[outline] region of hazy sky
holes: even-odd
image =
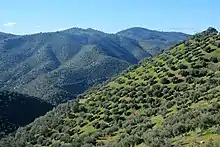
[[[2,0],[0,6],[0,31],[18,34],[27,34],[39,32],[62,30],[63,29],[73,27],[88,28],[92,28],[104,31],[105,32],[113,33],[126,28],[137,26],[153,29],[167,31],[180,31],[188,33],[194,33],[205,29],[211,26],[220,29],[220,22],[219,18],[220,10],[220,0]]]

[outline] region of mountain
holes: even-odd
[[[79,94],[95,84],[100,83],[108,79],[112,76],[120,72],[132,64],[136,64],[145,57],[149,57],[152,55],[144,50],[140,44],[136,40],[113,34],[107,34],[103,32],[90,29],[71,28],[63,31],[48,33],[42,33],[30,35],[18,36],[14,36],[0,40],[0,85],[1,89],[19,92],[41,98],[53,104],[58,104],[74,98]]]
[[[135,40],[147,51],[152,55],[155,55],[163,49],[168,49],[173,45],[174,45],[180,41],[180,40],[184,40],[190,36],[190,35],[185,34],[180,32],[164,32],[153,30],[137,27],[133,27],[119,32],[116,34],[118,35],[130,38]]]
[[[0,32],[0,41],[8,38],[11,37],[16,36],[11,34]]]
[[[6,91],[1,91],[0,94],[0,138],[4,137],[3,136],[13,132],[19,127],[26,125],[31,122],[36,118],[43,115],[47,112],[52,109],[52,105],[41,100],[27,95],[23,95],[18,93]]]
[[[194,35],[187,40],[175,45],[169,50],[149,59],[146,59],[137,65],[128,69],[113,80],[80,96],[74,101],[70,101],[57,107],[43,116],[37,119],[32,123],[23,128],[18,129],[15,134],[1,140],[0,146],[8,147],[19,146],[61,146],[88,147],[97,146],[126,147],[135,146],[139,147],[146,146],[154,147],[171,146],[201,146],[201,143],[207,146],[218,146],[220,142],[220,75],[220,36],[214,28],[209,29],[201,33]]]

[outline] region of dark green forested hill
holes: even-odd
[[[138,42],[144,49],[150,53],[150,54],[155,55],[162,49],[168,49],[173,45],[174,45],[180,40],[184,40],[190,36],[188,35],[183,33],[177,32],[164,32],[142,28],[138,27],[133,27],[135,28],[130,28],[119,32],[117,33],[118,35],[126,37],[131,38],[138,41]]]
[[[6,37],[0,37],[0,89],[20,92],[26,94],[44,99],[54,104],[61,103],[73,98],[78,94],[83,92],[94,84],[99,83],[118,73],[130,65],[136,63],[146,57],[150,57],[151,55],[136,40],[113,34],[108,34],[91,29],[70,28],[72,29],[62,31],[49,33],[41,33],[32,35],[16,36],[5,34],[1,35]],[[175,40],[178,42],[184,38]]]
[[[80,96],[77,100],[62,104],[42,117],[23,128],[18,129],[15,135],[2,139],[0,145],[7,147],[22,146],[37,147],[41,146],[62,147],[82,147],[103,146],[128,147],[132,146],[139,147],[146,147],[197,146],[201,146],[201,144],[208,146],[219,146],[220,138],[220,54],[220,36],[215,28],[211,28],[199,34],[194,35],[187,40],[173,46],[170,50],[150,59],[146,59],[137,66],[123,72],[120,76],[101,87]]]
[[[15,131],[18,127],[26,125],[31,122],[36,118],[43,115],[47,112],[52,109],[52,105],[45,102],[37,98],[31,97],[27,95],[23,95],[18,93],[6,91],[1,91],[0,94],[0,138],[1,138],[5,135],[6,135]]]

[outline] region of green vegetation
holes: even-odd
[[[47,112],[52,109],[52,105],[45,102],[37,98],[32,97],[13,92],[5,91],[1,91],[0,94],[0,138],[1,138],[8,134],[13,132],[19,127],[27,125],[29,123],[34,121],[34,119],[45,114]]]
[[[119,35],[123,36],[136,40],[143,48],[145,50],[151,54],[151,55],[155,55],[159,53],[162,49],[165,50],[169,49],[171,46],[176,44],[179,40],[184,40],[189,37],[188,36],[188,35],[182,33],[172,32],[162,32],[158,31],[150,30],[143,28],[135,27],[133,28],[127,29],[117,33]]]
[[[58,104],[74,98],[79,94],[83,92],[92,86],[100,83],[119,73],[130,65],[136,63],[145,57],[149,57],[152,55],[140,46],[139,42],[133,39],[115,34],[108,34],[91,29],[72,28],[64,31],[49,33],[41,33],[32,35],[16,36],[8,34],[0,33],[0,89],[20,92],[23,93],[41,98],[53,104]],[[175,42],[179,42],[181,40],[186,39],[188,35],[176,33],[177,36],[184,36],[179,38],[175,38]]]
[[[220,48],[215,45],[220,42],[220,37],[215,29],[211,28],[201,33],[191,37],[188,41],[184,41],[172,47],[170,51],[164,52],[151,59],[146,59],[138,65],[123,72],[120,76],[109,82],[80,96],[74,101],[70,101],[59,106],[25,127],[18,129],[15,134],[1,140],[0,146],[8,147],[21,146],[49,146],[53,147],[60,146],[88,147],[97,146],[125,147],[136,146],[164,147],[169,146],[193,146],[197,145],[218,146],[220,138],[220,88],[220,63],[210,59],[213,57],[212,51],[220,50]],[[206,50],[206,46],[212,46],[210,50]]]

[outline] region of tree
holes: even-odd
[[[100,125],[100,129],[102,129],[102,130],[109,127],[109,125],[105,122],[101,122]]]
[[[161,80],[161,83],[164,84],[169,84],[171,82],[165,77],[164,76]]]
[[[184,44],[185,46],[189,46],[190,44],[190,42],[189,41],[185,41]]]
[[[186,70],[182,70],[182,68],[179,72],[180,75],[185,76],[185,77],[189,75],[189,72]]]
[[[211,57],[210,60],[211,61],[215,63],[219,62],[218,61],[218,58],[216,57]]]
[[[175,78],[174,76],[171,80],[174,84],[178,83],[183,82],[183,79],[181,79],[175,76]]]
[[[178,68],[179,66],[179,69],[187,69],[188,67],[188,66],[183,64],[179,64]]]
[[[188,131],[188,129],[186,125],[182,123],[179,123],[175,124],[172,126],[173,130],[172,132],[174,136],[177,136],[184,133]]]
[[[202,60],[200,60],[196,61],[196,62],[191,64],[192,69],[193,68],[197,68],[198,69],[199,68],[206,67],[207,63],[206,62]]]
[[[211,46],[208,46],[203,49],[208,53],[210,53],[214,51],[216,49],[209,47]]]
[[[96,139],[92,136],[88,136],[84,138],[84,143],[89,144],[91,144],[95,145],[96,143]]]
[[[172,77],[176,75],[170,72],[167,72],[167,76],[170,77]]]
[[[192,69],[191,71],[190,69],[190,74],[195,77],[199,77],[206,76],[207,72],[207,70],[203,69]]]

